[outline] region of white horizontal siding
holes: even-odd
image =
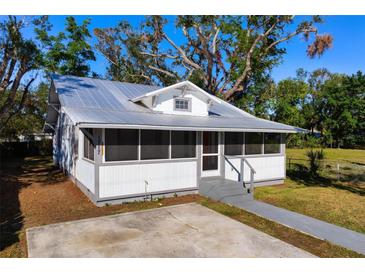
[[[150,192],[166,191],[187,188],[193,188],[197,187],[197,161],[188,161],[186,162],[174,162],[139,164],[108,166],[100,166],[99,173],[100,178],[99,185],[99,194],[100,198],[104,198],[116,196],[139,194],[145,193],[145,191]],[[148,184],[146,187],[146,181]]]
[[[95,168],[93,163],[87,161],[82,159],[78,159],[76,163],[76,179],[92,192],[94,195],[95,193]]]
[[[274,156],[272,157],[264,157],[246,158],[251,165],[256,171],[254,178],[255,181],[261,181],[274,179],[285,178],[285,156]],[[236,180],[238,179],[238,175],[236,171],[225,161],[225,179]],[[250,181],[250,169],[246,163],[244,165],[244,181]],[[228,160],[234,165],[236,169],[240,172],[240,163],[241,159],[237,158],[232,158]]]

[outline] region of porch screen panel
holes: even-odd
[[[84,141],[83,145],[84,151],[83,150],[84,158],[94,161],[94,150],[95,146],[94,146],[92,138],[93,136],[93,129],[89,128],[86,128],[84,133],[83,131],[84,137]]]
[[[243,133],[237,132],[226,132],[225,135],[225,155],[242,155],[243,141]]]
[[[264,136],[264,153],[267,154],[273,154],[280,153],[281,136],[280,133],[265,133]]]
[[[216,132],[203,132],[203,153],[206,154],[214,153],[218,153],[218,133]]]
[[[174,158],[195,158],[196,156],[196,132],[188,131],[171,131],[171,157]]]
[[[263,138],[263,137],[262,133],[251,132],[245,134],[245,154],[247,155],[258,154],[262,154]]]
[[[156,159],[169,159],[169,141],[170,137],[169,135],[169,131],[157,130],[141,130],[141,160]]]
[[[213,170],[217,170],[218,168],[218,157],[216,156],[203,156],[203,171]]]
[[[134,129],[105,129],[105,161],[121,161],[134,160],[138,160],[138,143],[139,141],[138,130]]]
[[[218,154],[219,156],[218,149],[218,141],[219,139],[218,132],[203,132],[203,139],[202,166],[202,170],[205,171],[209,171],[218,170],[218,158],[219,160]]]

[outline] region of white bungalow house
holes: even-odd
[[[268,184],[281,183],[285,177],[285,134],[299,132],[297,128],[255,117],[210,94],[188,81],[181,82],[164,88],[152,86],[69,76],[52,75],[52,82],[49,94],[49,104],[45,127],[45,131],[54,133],[53,150],[54,160],[74,181],[87,196],[97,205],[142,199],[148,195],[169,195],[195,192],[199,191],[199,183],[205,180],[216,179],[248,182],[252,179],[257,184]]]

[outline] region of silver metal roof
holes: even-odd
[[[75,125],[85,126],[106,127],[127,127],[131,126],[143,128],[177,128],[193,130],[198,129],[225,131],[247,131],[298,132],[302,130],[288,125],[257,118],[225,102],[213,104],[210,109],[210,115],[206,117],[181,115],[163,114],[152,110],[138,103],[132,103],[132,99],[162,88],[161,87],[127,83],[71,76],[52,75],[52,79],[55,90],[58,95],[61,107],[68,115]],[[47,116],[52,114],[49,112]]]

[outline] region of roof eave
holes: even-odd
[[[215,97],[189,81],[183,81],[160,89],[153,91],[137,97],[135,98],[130,99],[130,101],[135,103],[136,102],[141,101],[141,100],[149,97],[154,96],[169,90],[174,89],[187,85],[191,88],[198,91],[202,93],[210,99],[214,101],[219,104],[223,103]]]
[[[117,128],[121,129],[126,128],[145,129],[149,129],[172,130],[176,130],[199,131],[207,131],[230,132],[256,132],[289,133],[299,133],[298,129],[295,128],[291,129],[286,129],[252,128],[236,128],[208,127],[204,127],[198,126],[200,127],[177,126],[151,125],[129,124],[122,124],[100,123],[80,122],[75,124],[82,128]]]

